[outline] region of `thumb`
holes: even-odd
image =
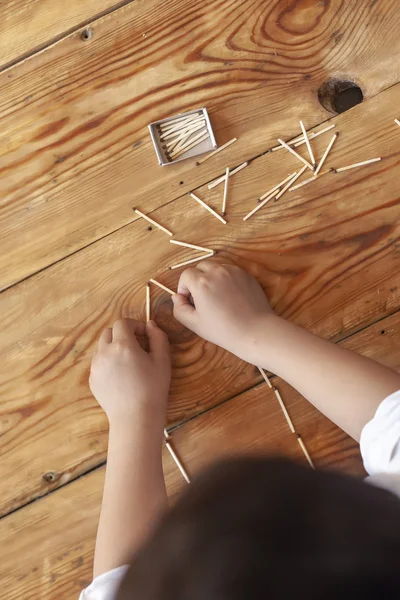
[[[194,330],[197,318],[196,310],[187,297],[182,294],[177,294],[172,295],[172,299],[174,307],[173,312],[175,319],[189,329]]]
[[[161,362],[170,361],[170,347],[167,335],[159,328],[155,322],[151,320],[146,325],[146,332],[149,342],[149,353],[154,357],[157,362]]]

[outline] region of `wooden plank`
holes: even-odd
[[[331,157],[338,165],[379,154],[390,157],[359,172],[347,172],[316,183],[283,198],[244,227],[242,217],[254,204],[254,198],[288,173],[296,159],[272,155],[260,157],[240,173],[232,183],[228,217],[231,223],[225,227],[187,196],[156,211],[154,216],[184,240],[220,250],[221,260],[237,262],[259,278],[277,312],[326,337],[338,339],[400,308],[398,260],[398,177],[399,137],[390,115],[399,102],[400,86],[395,87],[336,120],[344,141],[336,145]],[[2,402],[2,423],[0,482],[3,513],[47,492],[103,461],[106,444],[106,420],[89,392],[87,382],[90,358],[101,329],[119,316],[144,317],[144,283],[152,276],[174,289],[180,273],[166,271],[172,261],[193,255],[188,250],[172,248],[163,232],[147,230],[147,223],[140,220],[0,295],[2,320],[1,353],[3,361],[0,383]],[[173,347],[174,368],[169,417],[172,422],[180,422],[243,391],[259,380],[254,369],[225,352],[197,338],[172,320],[169,294],[154,291],[153,313],[168,333]],[[44,475],[55,472],[51,485]],[[325,144],[315,147],[317,157]],[[214,189],[215,201],[222,202]]]
[[[10,0],[0,4],[0,69],[4,68],[13,63],[37,51],[78,27],[125,3],[114,0],[86,0],[82,3],[77,0],[72,0],[63,4],[62,11],[58,2],[54,0]]]
[[[40,54],[0,75],[0,197],[2,202],[0,253],[9,259],[1,264],[0,289],[7,287],[133,220],[129,207],[132,201],[150,211],[222,172],[227,163],[234,165],[261,153],[276,143],[277,136],[289,137],[298,133],[300,117],[310,127],[327,119],[331,115],[319,104],[316,92],[324,80],[339,73],[347,73],[360,83],[366,99],[400,80],[400,64],[391,58],[400,50],[400,14],[392,0],[368,3],[354,16],[353,5],[336,0],[327,5],[312,2],[306,9],[298,2],[291,9],[271,1],[245,0],[239,3],[208,0],[196,5],[189,1],[139,0],[93,23],[94,36],[88,45],[74,33]],[[220,145],[236,135],[240,140],[229,149],[196,169],[191,161],[162,169],[158,166],[146,127],[149,122],[187,109],[206,105]]]
[[[5,518],[0,521],[0,536],[5,553],[0,568],[0,580],[3,593],[8,600],[33,599],[49,600],[55,598],[62,600],[77,597],[81,589],[91,581],[94,544],[101,500],[104,472],[101,468]],[[289,431],[274,395],[264,383],[186,424],[173,433],[173,443],[192,476],[214,460],[238,454],[283,454],[304,463],[304,458],[294,436]],[[277,382],[296,425],[318,467],[332,468],[358,476],[364,475],[359,454],[358,445],[318,412],[285,383]],[[168,453],[164,451],[164,468],[169,496],[173,497],[187,486]]]

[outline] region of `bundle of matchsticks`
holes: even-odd
[[[157,129],[162,148],[168,161],[171,162],[177,159],[206,140],[210,138],[205,116],[202,110],[187,116],[180,117],[166,121],[157,125]]]

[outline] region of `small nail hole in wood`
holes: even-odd
[[[91,39],[93,36],[93,32],[91,28],[85,28],[81,33],[81,38],[83,41],[87,41]]]

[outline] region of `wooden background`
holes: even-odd
[[[400,369],[399,193],[400,128],[393,122],[400,114],[399,18],[396,1],[294,0],[206,0],[199,4],[190,0],[70,1],[62,12],[55,0],[12,1],[0,5],[0,274],[1,350],[0,407],[0,529],[4,558],[0,569],[1,586],[5,599],[69,599],[90,581],[94,539],[100,503],[107,444],[107,421],[87,388],[90,358],[100,331],[121,315],[144,319],[144,284],[151,276],[175,288],[180,272],[168,272],[168,265],[193,256],[190,251],[170,246],[168,237],[137,218],[131,206],[150,213],[183,240],[217,249],[222,260],[243,266],[259,279],[277,313],[329,339]],[[171,340],[174,366],[169,412],[174,442],[191,475],[216,457],[237,452],[279,452],[305,461],[273,396],[254,367],[197,338],[174,321],[169,296],[160,290],[153,293],[153,312]],[[370,167],[326,177],[271,204],[244,224],[242,218],[255,205],[257,197],[298,167],[296,159],[284,151],[269,153],[277,138],[298,135],[300,118],[308,129],[333,122],[340,133],[328,163],[336,167],[378,156],[385,159]],[[207,105],[219,145],[236,136],[239,142],[197,168],[192,161],[159,168],[146,126],[155,119]],[[276,381],[294,421],[318,467],[335,468],[362,477],[363,471],[357,445],[282,381]],[[318,103],[318,88],[331,77],[348,78],[361,86],[365,102],[340,116],[328,112]],[[210,216],[186,194],[192,190],[218,210],[223,189],[208,190],[206,183],[247,159],[251,163],[231,181],[226,227]],[[163,458],[171,497],[185,484],[168,455]],[[320,158],[331,136],[331,132],[312,144]],[[84,42],[80,33],[89,26],[92,38]]]

